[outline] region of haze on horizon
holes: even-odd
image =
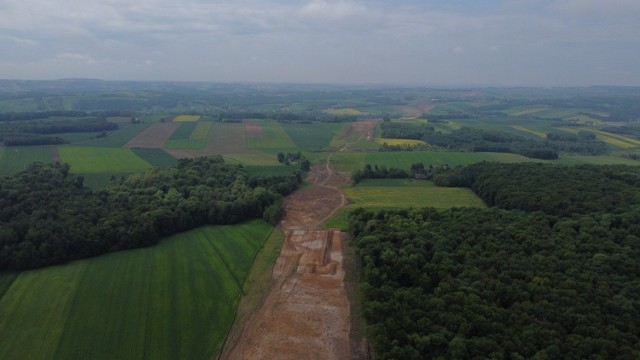
[[[236,81],[265,82],[406,84],[424,85],[573,86],[602,85],[640,85],[640,0],[549,0],[427,1],[276,0],[216,1],[194,0],[86,0],[81,2],[66,0],[0,0],[0,79],[98,78],[108,80]]]

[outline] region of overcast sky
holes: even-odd
[[[21,79],[96,78],[110,80],[171,80],[325,83],[373,83],[432,85],[539,85],[546,86],[579,85],[640,85],[640,0],[424,0],[383,1],[313,0],[0,0],[0,78]]]

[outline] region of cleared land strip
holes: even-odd
[[[246,323],[234,325],[219,358],[228,359],[346,359],[351,357],[350,337],[351,321],[350,307],[344,280],[343,257],[343,234],[336,229],[321,230],[323,221],[344,205],[346,201],[340,187],[350,182],[348,174],[335,171],[330,165],[331,155],[325,164],[313,166],[307,180],[312,186],[295,192],[285,198],[286,213],[281,225],[285,232],[285,240],[273,271],[270,291],[264,301]],[[370,126],[352,125],[360,135],[360,140],[372,136]]]

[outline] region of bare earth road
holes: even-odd
[[[264,302],[244,325],[233,329],[221,354],[220,359],[349,359],[351,355],[349,336],[351,323],[349,302],[344,284],[343,253],[343,233],[334,229],[322,229],[322,223],[347,202],[339,187],[349,183],[349,174],[337,172],[330,166],[330,155],[325,164],[315,165],[310,172],[307,181],[311,186],[293,193],[285,198],[286,213],[281,223],[285,234],[285,241],[273,271],[271,289]],[[365,128],[362,135],[368,137],[375,123],[366,126],[354,124],[351,130],[356,127]]]

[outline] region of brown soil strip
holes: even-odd
[[[349,184],[349,174],[337,172],[330,166],[330,155],[326,163],[313,166],[307,178],[311,186],[293,193],[285,198],[286,213],[281,223],[285,233],[285,241],[272,273],[271,289],[264,301],[245,324],[235,324],[220,355],[219,359],[347,359],[352,358],[352,347],[359,344],[350,344],[351,319],[350,306],[345,287],[343,261],[344,256],[343,247],[344,234],[335,229],[323,230],[322,223],[347,202],[340,187]],[[360,136],[359,140],[370,135],[375,123],[364,126],[358,123],[351,126]],[[354,348],[354,356],[359,357],[361,352]]]
[[[129,148],[137,147],[144,148],[161,148],[169,139],[173,133],[182,123],[178,122],[165,122],[163,123],[156,123],[145,129],[129,141],[125,146]]]
[[[58,149],[58,147],[54,145],[49,147],[51,159],[52,164],[60,164],[60,157]]]

